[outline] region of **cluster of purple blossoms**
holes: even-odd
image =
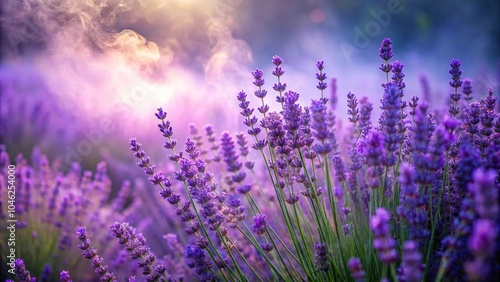
[[[398,125],[401,122],[400,101],[401,90],[396,85],[389,83],[386,87],[382,101],[381,99],[383,113],[380,118],[379,122],[384,133],[384,146],[386,150],[385,158],[383,160],[382,164],[387,167],[395,166],[397,158],[395,154],[399,148],[402,138]]]
[[[87,239],[87,232],[85,227],[77,227],[77,234],[78,238],[82,243],[78,246],[82,252],[81,255],[85,258],[91,260],[94,271],[100,276],[100,281],[104,282],[105,281],[109,282],[116,281],[116,276],[108,271],[108,266],[104,264],[104,260],[102,257],[98,256],[97,251],[89,244],[91,243],[89,239]]]
[[[392,78],[392,82],[398,87],[400,91],[400,96],[398,97],[402,98],[404,95],[404,91],[403,90],[406,86],[406,85],[402,79],[406,76],[403,72],[404,64],[397,60],[392,63],[392,72],[393,74],[391,78]]]
[[[22,282],[36,282],[36,277],[31,277],[31,275],[29,271],[26,268],[23,260],[18,258],[18,259],[15,260],[15,269],[16,277]]]
[[[328,257],[328,252],[327,245],[324,243],[314,244],[315,251],[316,249],[315,260],[316,266],[319,270],[327,272],[330,268]]]
[[[237,160],[239,157],[236,151],[235,145],[229,132],[226,131],[221,134],[220,143],[222,160],[226,163],[226,170],[233,175],[231,175],[231,181],[237,183],[238,183],[238,192],[245,194],[251,190],[251,186],[243,183],[246,176],[245,172],[241,170],[243,164]]]
[[[327,77],[326,73],[323,72],[324,66],[324,61],[318,61],[316,64],[316,66],[319,71],[319,72],[315,74],[318,81],[318,83],[316,87],[318,89],[321,91],[321,96],[320,100],[325,104],[328,102],[328,98],[324,97],[323,96],[323,92],[328,86],[328,84],[324,81],[328,78]]]
[[[247,132],[249,135],[254,136],[257,140],[252,146],[253,149],[258,150],[262,150],[267,146],[268,142],[266,139],[257,139],[257,137],[261,131],[261,128],[256,125],[258,121],[257,117],[253,115],[254,109],[248,107],[250,103],[247,99],[247,95],[244,91],[240,91],[237,96],[238,101],[240,102],[239,107],[243,110],[239,113],[245,117],[243,123],[249,128]],[[260,112],[265,115],[269,109],[269,106],[262,104],[264,105],[258,108]],[[261,95],[262,93],[260,92],[255,95]],[[265,95],[260,97],[263,99]],[[262,81],[263,84],[263,78]]]
[[[489,272],[490,265],[488,261],[494,253],[498,243],[497,237],[499,232],[497,224],[499,218],[499,185],[495,181],[497,174],[493,170],[485,171],[479,169],[474,172],[473,177],[474,181],[470,184],[469,189],[474,196],[475,209],[476,209],[478,218],[473,224],[471,236],[468,242],[468,247],[473,256],[473,260],[467,262],[464,266],[465,270],[470,280],[478,281],[485,278],[485,274]]]
[[[371,113],[373,109],[373,104],[369,101],[367,97],[362,97],[359,101],[360,106],[358,127],[361,134],[361,136],[365,136],[371,129],[372,126],[371,121]]]
[[[387,62],[393,57],[392,42],[390,38],[384,38],[382,42],[379,50],[379,54],[381,58],[386,62],[382,64],[381,63],[380,70],[381,70],[386,73],[387,77],[392,68],[392,65]]]
[[[388,265],[396,262],[398,258],[398,254],[396,248],[397,242],[391,237],[389,224],[390,216],[384,208],[380,208],[376,210],[376,214],[371,218],[370,222],[370,226],[374,236],[373,244],[374,248],[379,254],[380,259],[383,263]]]
[[[351,258],[348,263],[348,266],[351,272],[351,276],[357,281],[360,280],[364,280],[365,276],[365,271],[363,270],[363,266],[360,259],[356,257],[355,258]]]
[[[209,282],[212,281],[216,281],[216,278],[211,271],[212,266],[211,262],[207,260],[205,253],[203,249],[195,245],[187,245],[185,252],[185,256],[188,267],[193,269],[199,277],[201,281],[205,281]]]
[[[450,94],[450,98],[454,103],[450,105],[449,109],[449,113],[453,115],[455,117],[460,113],[460,109],[458,105],[457,104],[460,99],[461,99],[461,95],[458,91],[458,87],[459,89],[462,85],[462,82],[461,77],[462,71],[460,70],[461,62],[461,61],[456,59],[452,59],[450,63],[450,68],[449,73],[452,77],[452,79],[449,83],[450,86],[454,88],[454,92]]]
[[[318,100],[313,100],[310,108],[311,114],[312,124],[311,122],[312,136],[318,141],[311,147],[315,152],[320,155],[326,155],[333,151],[336,144],[331,141],[335,139],[334,133],[330,129],[328,122],[327,110],[326,105],[322,102]]]
[[[408,241],[404,243],[402,253],[402,261],[400,269],[400,275],[399,277],[400,281],[409,282],[418,282],[422,280],[424,266],[422,263],[422,256],[418,250],[419,248],[418,246],[419,244],[413,241]]]
[[[146,244],[146,240],[141,233],[136,233],[136,230],[127,223],[122,223],[116,222],[110,226],[112,235],[117,238],[119,243],[129,252],[130,257],[134,260],[138,260],[137,266],[142,269],[142,274],[145,275],[148,282],[153,281],[159,281],[160,277],[165,277],[166,267],[162,264],[155,264],[156,256],[152,253],[150,249]],[[170,277],[169,277],[169,282],[174,280]]]
[[[257,234],[257,235],[261,235],[265,234],[266,230],[266,229],[268,226],[265,215],[261,214],[253,217],[253,232]]]
[[[380,132],[376,130],[372,130],[365,138],[364,142],[359,147],[362,151],[365,158],[368,169],[369,182],[368,186],[373,189],[380,187],[381,184],[379,178],[383,173],[382,165],[385,158],[384,145],[384,135]]]
[[[416,183],[417,173],[412,165],[404,163],[401,167],[400,170],[399,182],[401,183],[401,196],[400,205],[397,210],[398,215],[408,223],[410,230],[410,239],[415,240],[420,243],[422,243],[429,237],[429,232],[426,228],[428,218],[424,208],[425,208],[427,200],[420,195]]]
[[[181,199],[180,194],[174,193],[171,187],[172,185],[170,178],[164,176],[163,172],[160,171],[156,172],[156,167],[150,164],[150,159],[142,149],[141,151],[141,143],[137,142],[136,138],[131,138],[129,142],[131,146],[130,149],[134,152],[134,156],[141,160],[136,164],[140,167],[144,168],[145,173],[149,175],[153,175],[149,179],[152,184],[161,186],[160,194],[164,200],[165,198],[172,205],[177,205]]]
[[[283,127],[286,131],[286,138],[288,145],[291,149],[299,149],[305,145],[301,130],[300,129],[302,117],[302,107],[297,103],[299,96],[298,92],[289,91],[285,93],[283,117],[285,123]]]
[[[272,73],[273,75],[277,77],[278,81],[278,82],[273,85],[273,90],[274,90],[279,93],[276,97],[276,102],[281,103],[283,107],[284,99],[283,92],[285,91],[287,87],[286,83],[282,83],[281,81],[281,77],[284,73],[284,72],[281,67],[281,65],[283,62],[282,58],[278,56],[273,56],[272,61],[272,62],[275,66],[275,68]],[[254,77],[257,82],[257,79],[256,72],[253,72]],[[255,84],[255,85],[260,87],[264,84],[260,85]],[[262,72],[258,73],[262,76]]]

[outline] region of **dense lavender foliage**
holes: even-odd
[[[500,274],[499,205],[500,173],[500,114],[492,88],[486,93],[473,93],[473,80],[464,77],[459,59],[450,62],[450,100],[448,105],[428,105],[426,94],[410,96],[405,87],[404,63],[393,59],[392,40],[385,38],[380,47],[381,66],[380,113],[378,120],[371,116],[375,102],[348,92],[346,111],[349,117],[346,123],[336,118],[336,91],[327,98],[328,81],[327,68],[322,60],[316,63],[317,97],[308,104],[300,104],[300,94],[287,88],[284,60],[276,55],[272,59],[272,82],[267,81],[261,68],[253,71],[254,96],[242,91],[235,95],[234,103],[240,107],[240,119],[248,132],[236,132],[207,124],[204,135],[193,124],[186,142],[176,141],[175,127],[161,107],[155,114],[171,165],[154,165],[157,156],[149,156],[136,137],[129,140],[130,150],[160,199],[159,209],[169,210],[170,218],[153,222],[155,229],[164,235],[160,248],[153,248],[140,231],[144,229],[133,210],[142,203],[138,194],[131,197],[131,182],[125,182],[117,197],[109,197],[109,180],[104,162],[98,166],[96,173],[82,172],[77,163],[69,173],[59,172],[57,162],[52,165],[38,152],[30,164],[20,156],[11,162],[3,147],[0,153],[0,188],[4,191],[8,164],[14,163],[17,168],[20,225],[19,238],[45,256],[21,252],[14,265],[19,281],[32,281],[34,277],[59,277],[61,281],[222,281],[485,281]],[[92,267],[96,274],[93,278],[82,274],[91,272]],[[78,250],[89,262],[78,258]]]

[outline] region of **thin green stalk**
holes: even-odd
[[[337,208],[335,202],[335,200],[333,194],[333,187],[331,179],[329,170],[329,166],[327,156],[324,156],[325,174],[326,181],[327,183],[327,187],[331,204],[332,216],[334,220],[334,224],[335,224],[337,242],[341,257],[343,267],[343,271],[344,270],[346,269],[346,259],[343,252],[342,244],[340,238],[342,232],[339,228],[337,217]],[[344,271],[340,273],[342,275],[344,279],[348,279],[346,278],[350,276],[344,274]]]

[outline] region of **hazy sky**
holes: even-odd
[[[449,89],[449,62],[453,57],[463,60],[464,77],[472,77],[476,89],[483,93],[487,86],[493,86],[498,93],[500,2],[492,0],[462,1],[385,0],[381,1],[259,0],[88,0],[2,0],[1,61],[0,67],[1,93],[0,117],[13,119],[12,128],[24,128],[27,121],[14,110],[6,111],[8,101],[11,108],[30,100],[32,113],[39,102],[48,115],[43,124],[47,130],[63,129],[80,138],[104,121],[111,121],[117,125],[114,137],[126,138],[139,135],[149,136],[155,130],[153,113],[157,107],[163,106],[180,128],[186,128],[188,123],[195,122],[201,127],[207,122],[220,124],[220,131],[227,127],[236,129],[242,122],[234,117],[238,110],[234,95],[243,89],[251,95],[254,90],[250,72],[258,67],[265,70],[268,90],[272,93],[272,55],[283,56],[285,73],[283,80],[288,83],[289,89],[299,91],[302,103],[307,104],[318,95],[315,85],[315,61],[325,60],[327,76],[337,78],[340,105],[344,105],[346,92],[353,91],[358,97],[367,96],[376,104],[382,95],[380,84],[386,78],[379,70],[378,48],[383,37],[393,38],[395,59],[401,60],[405,65],[408,96],[420,94],[419,75],[428,75],[435,101],[445,102]],[[71,127],[60,120],[74,119]],[[337,115],[346,116],[343,106]],[[3,128],[4,135],[10,133]]]

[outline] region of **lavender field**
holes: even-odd
[[[0,14],[0,281],[454,281],[495,281],[500,275],[500,88],[500,4],[495,1],[468,2],[412,0],[350,1],[138,0],[26,0],[2,2]]]

